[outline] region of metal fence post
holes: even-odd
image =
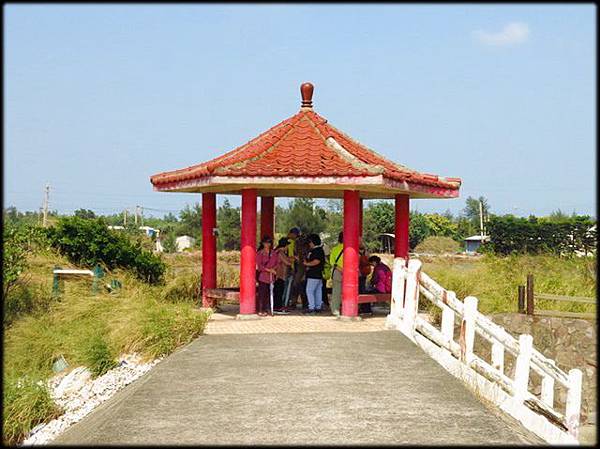
[[[529,315],[533,315],[534,313],[534,278],[532,274],[528,274],[527,277],[527,314]]]

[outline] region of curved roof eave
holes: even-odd
[[[383,175],[372,176],[330,176],[314,177],[302,176],[268,177],[218,176],[206,176],[201,178],[167,183],[153,186],[155,191],[166,192],[181,192],[196,193],[213,192],[223,194],[241,194],[241,190],[247,188],[254,188],[262,195],[294,197],[299,196],[308,196],[330,198],[342,198],[344,190],[360,190],[362,198],[392,198],[397,194],[407,194],[412,198],[458,198],[459,189],[450,189],[407,182],[401,182],[387,178]]]

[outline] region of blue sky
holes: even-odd
[[[596,215],[596,102],[595,5],[203,5],[5,5],[4,204],[35,211],[41,206],[45,182],[51,184],[50,207],[66,213],[82,207],[106,214],[141,205],[147,208],[176,211],[200,198],[198,194],[171,194],[152,192],[149,175],[205,161],[241,144],[300,109],[299,85],[306,80],[315,83],[314,108],[335,126],[393,160],[420,171],[463,178],[461,198],[450,200],[414,200],[410,207],[423,211],[462,210],[466,196],[487,196],[493,212],[544,215],[556,210]]]

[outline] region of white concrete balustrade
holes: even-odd
[[[547,358],[533,347],[533,338],[529,335],[520,335],[518,340],[477,310],[477,298],[470,296],[460,301],[454,292],[445,290],[421,270],[422,264],[420,260],[396,258],[393,265],[392,298],[390,312],[386,321],[386,327],[398,330],[420,347],[452,374],[466,383],[468,387],[520,422],[523,426],[551,444],[578,444],[581,402],[582,372],[578,369],[573,369],[566,373],[557,367],[555,362]],[[441,328],[437,328],[419,316],[418,311],[420,296],[442,309]],[[474,353],[474,344],[476,336],[491,342],[491,364]],[[554,408],[554,389],[557,384],[567,389],[567,402],[564,414]],[[538,397],[529,390],[530,370],[542,377],[541,393]],[[506,351],[516,358],[513,378],[506,376],[504,359]],[[457,317],[460,322],[459,342],[454,341],[454,327]]]

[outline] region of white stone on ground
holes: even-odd
[[[77,367],[67,374],[60,374],[48,380],[48,386],[51,396],[57,405],[64,410],[63,414],[50,422],[38,425],[32,430],[21,445],[28,445],[45,444],[52,440],[62,433],[69,427],[79,421],[101,403],[107,400],[115,393],[147,372],[163,358],[159,358],[147,363],[141,363],[141,358],[136,354],[128,354],[119,358],[119,366],[92,380],[90,371],[84,367]]]

